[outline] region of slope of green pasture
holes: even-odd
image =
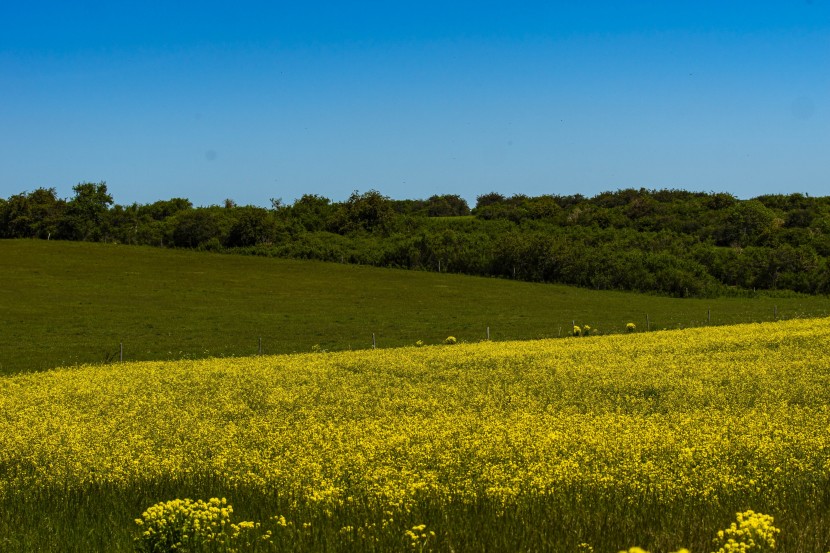
[[[437,343],[450,335],[469,343],[485,339],[488,326],[492,340],[556,337],[570,332],[573,321],[605,333],[624,332],[626,322],[635,322],[641,332],[649,322],[653,329],[768,321],[777,318],[822,316],[830,312],[830,299],[823,297],[681,299],[463,276],[293,260],[282,260],[118,245],[26,240],[2,240],[0,250],[0,373],[40,370],[63,365],[118,360],[122,342],[124,360],[173,359],[257,354],[261,345],[263,353],[304,352],[316,347],[328,350],[372,348],[373,333],[378,347]]]

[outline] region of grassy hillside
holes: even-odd
[[[233,520],[263,523],[238,539],[240,552],[556,551],[610,553],[635,545],[657,552],[687,548],[698,553],[719,550],[712,538],[747,508],[775,517],[779,553],[830,551],[830,432],[829,318],[643,334],[229,359],[128,363],[0,377],[0,551],[47,553],[134,551],[132,539],[145,531],[184,524],[171,513],[145,516],[145,527],[134,522],[151,505],[176,499],[226,498],[233,506]],[[143,551],[162,551],[149,538]],[[227,550],[207,547],[186,550],[205,553]],[[229,525],[220,530],[229,538],[236,533]]]
[[[818,316],[830,313],[830,300],[825,297],[809,297],[701,300],[594,291],[554,285],[303,261],[281,260],[116,245],[28,240],[4,240],[0,242],[0,373],[37,370],[58,366],[118,359],[120,342],[124,344],[124,360],[148,360],[250,355],[257,353],[261,336],[263,353],[308,352],[315,346],[329,350],[370,349],[374,332],[378,347],[440,342],[449,335],[472,342],[484,339],[489,325],[492,340],[544,338],[568,334],[573,320],[607,333],[622,332],[628,321],[645,330],[647,315],[653,329],[707,325],[707,310],[711,310],[711,325],[773,320],[775,309],[779,318]]]

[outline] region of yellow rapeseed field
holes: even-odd
[[[468,344],[281,356],[88,366],[0,378],[0,495],[6,503],[50,489],[48,497],[106,489],[132,493],[158,482],[183,482],[180,495],[205,480],[279,504],[275,526],[296,528],[329,519],[339,537],[336,545],[378,543],[384,526],[396,526],[397,535],[425,525],[424,541],[438,550],[495,550],[485,542],[465,548],[479,523],[507,525],[497,534],[521,548],[586,545],[617,550],[636,544],[656,550],[695,545],[747,507],[773,513],[783,529],[779,550],[828,547],[825,519],[830,485],[830,318],[726,327],[519,342]]]

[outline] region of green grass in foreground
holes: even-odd
[[[120,343],[124,343],[124,360],[174,359],[257,354],[261,336],[263,353],[306,352],[317,346],[325,350],[369,349],[374,332],[378,347],[437,343],[450,335],[469,342],[485,339],[487,326],[492,340],[545,338],[569,334],[573,320],[604,333],[623,332],[626,322],[634,322],[643,331],[647,315],[653,328],[682,328],[707,324],[707,309],[713,325],[773,320],[776,307],[778,318],[824,316],[830,312],[830,300],[826,297],[683,299],[473,277],[292,260],[281,260],[117,245],[4,239],[0,244],[0,318],[0,373],[40,370],[57,366],[118,360]]]

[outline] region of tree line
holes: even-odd
[[[664,190],[626,189],[585,197],[581,195],[506,196],[493,192],[479,196],[473,209],[459,195],[436,195],[424,200],[393,200],[375,190],[354,193],[342,203],[317,195],[304,195],[289,205],[275,198],[269,208],[236,205],[231,199],[218,206],[196,207],[186,198],[174,198],[147,204],[116,205],[104,182],[77,184],[70,199],[59,199],[54,188],[42,188],[0,199],[0,237],[96,241],[350,263],[568,284],[597,289],[629,290],[682,296],[705,297],[770,290],[815,294],[830,294],[830,198],[796,194],[760,196],[742,201],[730,194]]]

